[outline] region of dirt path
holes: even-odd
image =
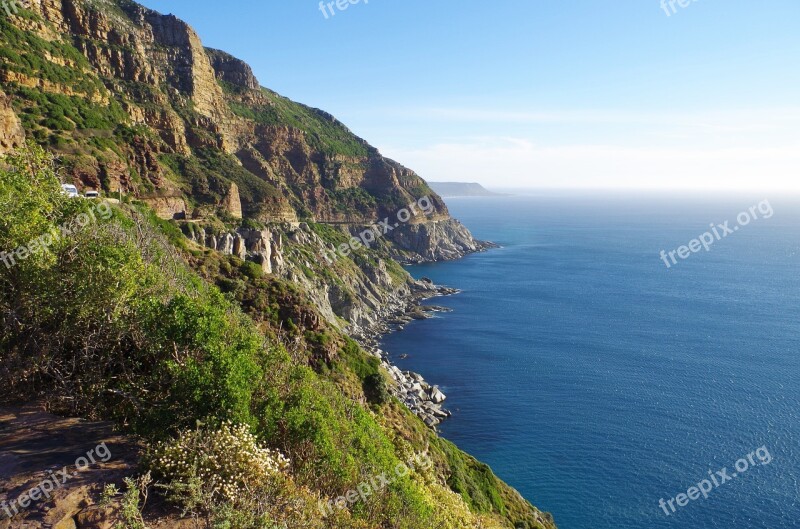
[[[48,413],[35,404],[18,408],[0,408],[0,529],[111,529],[114,511],[97,506],[104,485],[110,483],[121,484],[123,477],[134,475],[139,447],[130,438],[116,434],[110,424],[63,418]]]

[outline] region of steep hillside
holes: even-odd
[[[433,427],[443,418],[434,390],[415,375],[393,369],[372,342],[377,333],[421,314],[414,304],[421,299],[450,291],[410,277],[398,263],[451,259],[488,247],[450,216],[443,202],[415,173],[384,157],[331,116],[263,89],[247,64],[219,50],[207,49],[186,23],[125,0],[39,0],[0,21],[0,152],[9,154],[0,161],[0,249],[4,265],[0,270],[0,405],[35,405],[57,414],[112,421],[146,454],[139,467],[127,466],[127,489],[118,483],[89,483],[71,515],[42,506],[58,527],[105,528],[104,521],[87,521],[87,508],[105,505],[127,528],[182,527],[181,516],[210,527],[296,527],[350,529],[461,527],[551,529],[554,523],[493,475],[490,469],[438,437]],[[372,478],[421,457],[430,463],[355,501],[347,496]],[[118,203],[67,200],[58,188],[65,180],[122,200]],[[18,476],[13,488],[0,487],[0,501],[21,500],[36,472]],[[43,512],[32,510],[0,522],[0,527],[42,526]],[[149,490],[158,500],[142,512],[141,494]],[[316,506],[347,498],[329,512]],[[60,233],[51,244],[42,244],[43,234]]]
[[[424,196],[432,197],[436,213],[425,222],[450,221],[446,206],[414,172],[385,157],[327,113],[291,101],[261,86],[247,64],[221,51],[203,48],[198,36],[186,23],[172,16],[161,15],[132,2],[104,0],[40,0],[19,17],[2,20],[3,40],[0,73],[4,90],[28,134],[60,153],[74,181],[84,187],[129,193],[154,205],[163,218],[207,218],[211,216],[245,216],[266,222],[301,219],[322,222],[372,223]],[[8,109],[3,135],[12,138],[20,136]]]

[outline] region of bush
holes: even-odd
[[[378,373],[367,376],[363,383],[364,392],[369,402],[379,405],[382,405],[386,403],[390,400],[391,396],[388,390],[385,377],[379,373]]]
[[[115,418],[156,437],[209,418],[253,422],[250,412],[253,393],[262,376],[258,363],[264,341],[251,321],[218,292],[192,276],[150,219],[128,209],[127,216],[117,213],[57,239],[53,244],[11,267],[0,266],[0,380],[4,401],[46,397],[55,408],[65,412]],[[65,199],[49,156],[37,147],[31,147],[4,159],[7,168],[0,171],[0,247],[10,249],[27,245],[96,202]]]
[[[217,418],[252,424],[251,407],[254,390],[260,385],[262,373],[257,360],[261,351],[262,341],[252,323],[231,308],[229,302],[218,292],[208,291],[201,298],[177,295],[165,305],[154,299],[143,307],[144,327],[149,338],[144,353],[157,361],[156,379],[162,383],[151,392],[149,409],[141,411],[141,426],[146,431],[163,431],[164,425],[180,428],[189,427],[196,419]]]
[[[241,272],[247,277],[253,280],[261,279],[264,275],[264,270],[261,266],[251,261],[247,261],[242,264],[241,268]]]
[[[205,506],[223,502],[240,503],[254,487],[261,488],[275,475],[286,471],[290,462],[279,453],[263,448],[245,425],[235,425],[230,420],[217,429],[201,429],[181,433],[176,439],[158,445],[151,459],[152,470],[165,479],[171,489],[180,495],[192,489],[192,496],[181,496],[185,506],[192,509],[201,505],[192,505],[193,501],[202,501]]]
[[[216,428],[207,427],[181,433],[177,438],[158,445],[150,455],[148,463],[152,470],[161,481],[158,486],[166,491],[169,499],[183,508],[184,512],[206,519],[206,527],[222,527],[230,529],[256,529],[286,527],[301,527],[311,529],[323,529],[316,509],[318,497],[296,485],[288,473],[289,461],[279,452],[262,447],[247,426],[227,422]]]
[[[251,218],[246,218],[242,220],[241,225],[242,228],[252,230],[259,231],[264,229],[265,227],[264,223],[263,223]]]
[[[26,148],[3,158],[0,162],[4,167],[0,168],[0,248],[11,250],[25,244],[54,227],[64,218],[63,211],[67,205],[56,176],[53,157],[37,146],[32,144]]]

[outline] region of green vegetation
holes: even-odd
[[[230,101],[229,105],[233,113],[238,116],[251,120],[264,125],[277,125],[281,123],[280,118],[276,110],[269,106],[265,106],[254,108],[251,106],[235,101]]]
[[[27,131],[42,145],[49,145],[61,150],[75,149],[76,141],[85,142],[88,151],[103,151],[108,149],[122,155],[118,143],[124,143],[124,138],[113,140],[92,135],[76,136],[75,131],[113,131],[122,133],[129,118],[117,98],[112,97],[99,77],[92,72],[87,58],[71,44],[60,40],[46,40],[29,31],[24,31],[14,26],[6,16],[0,19],[0,75],[11,80],[4,84],[3,90],[12,97],[13,105]],[[45,90],[29,88],[29,83],[42,83]],[[25,11],[26,17],[41,23],[33,13]]]
[[[366,376],[363,385],[365,394],[368,400],[374,404],[381,405],[389,402],[391,397],[386,383],[386,379],[382,374],[377,373]]]
[[[365,157],[369,155],[371,150],[365,142],[354,135],[342,124],[325,112],[292,101],[270,90],[263,88],[262,93],[266,101],[259,105],[245,104],[233,99],[229,104],[232,112],[241,117],[252,120],[264,125],[284,125],[306,132],[309,143],[314,147],[331,156],[340,155],[355,157]],[[223,88],[232,93],[230,86],[223,84]]]
[[[21,98],[16,101],[16,107],[20,111],[22,120],[27,129],[34,129],[39,126],[58,131],[71,131],[76,129],[90,129],[115,130],[119,124],[127,121],[127,116],[118,103],[112,100],[107,107],[99,106],[91,103],[81,96],[69,96],[35,90],[20,86],[10,85],[11,93]]]
[[[368,356],[353,341],[326,329],[306,329],[302,336],[310,349],[338,350],[325,368],[313,369],[313,356],[286,347],[293,341],[262,333],[234,302],[192,273],[170,241],[181,235],[176,227],[126,206],[10,267],[0,267],[0,383],[4,388],[3,403],[45,398],[53,409],[99,419],[111,419],[139,434],[153,447],[185,442],[183,453],[202,458],[213,446],[208,435],[188,436],[197,424],[240,424],[237,435],[250,439],[215,455],[221,467],[198,474],[173,473],[163,457],[151,460],[155,476],[173,492],[168,499],[231,528],[263,527],[262,523],[307,523],[304,527],[371,528],[476,527],[469,505],[478,513],[507,512],[499,483],[487,468],[438,439],[390,399],[376,359]],[[51,158],[39,148],[32,147],[6,159],[0,174],[0,248],[17,248],[89,207],[86,201],[67,200],[61,193]],[[285,473],[263,482],[263,495],[303,506],[293,510],[267,509],[257,495],[207,496],[216,480],[247,462],[255,443],[286,455],[291,462]],[[386,490],[323,522],[309,491],[333,498],[427,450],[453,472],[415,472],[393,481]],[[301,294],[290,286],[271,285],[246,263],[222,262],[217,265],[234,277],[263,286],[265,316],[273,305],[277,319],[307,324]],[[136,526],[136,493],[125,499],[130,524]],[[400,431],[381,423],[381,415],[399,416]],[[358,402],[363,399],[383,409],[379,414]],[[444,488],[446,475],[456,494]]]
[[[188,197],[196,203],[212,205],[218,204],[230,189],[230,182],[237,184],[243,205],[250,205],[251,209],[246,212],[250,215],[257,217],[279,202],[282,196],[274,186],[260,179],[242,167],[235,158],[214,149],[205,148],[196,150],[193,156],[187,156],[175,154],[162,154],[159,159],[163,166],[170,171],[172,180],[179,183]]]
[[[83,72],[90,66],[87,60],[74,46],[58,41],[48,41],[28,31],[24,31],[14,26],[5,16],[0,21],[0,71],[17,73],[29,78],[46,81],[54,85],[66,87],[75,92],[90,97],[99,94],[107,93],[103,84],[97,77]],[[63,66],[45,57],[62,61],[67,65]]]
[[[2,57],[7,58],[19,58],[13,50],[30,53],[40,56],[48,55],[54,57],[65,59],[78,68],[85,68],[89,66],[88,60],[74,46],[58,41],[48,41],[30,32],[19,29],[10,22],[6,16],[0,19],[0,36],[4,51]],[[13,54],[8,57],[7,53]],[[32,14],[28,16],[35,17]]]
[[[350,188],[346,189],[339,189],[335,190],[325,189],[326,192],[332,200],[338,212],[346,214],[355,211],[367,211],[373,209],[377,204],[377,199],[362,188]]]

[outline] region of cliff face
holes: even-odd
[[[321,222],[361,224],[377,221],[424,196],[432,197],[437,215],[412,220],[409,224],[438,222],[447,228],[419,228],[421,232],[459,235],[446,252],[420,245],[429,237],[396,237],[398,246],[410,242],[420,258],[455,258],[476,246],[466,231],[452,224],[445,204],[416,173],[385,157],[327,113],[295,103],[261,87],[249,65],[223,51],[205,48],[191,26],[171,15],[163,15],[132,2],[107,0],[39,0],[31,2],[29,14],[2,21],[0,77],[7,88],[12,108],[0,101],[0,148],[20,142],[23,129],[38,141],[50,143],[72,167],[70,176],[79,186],[126,192],[150,203],[165,217],[203,219],[230,213],[267,222],[306,220]],[[84,109],[77,98],[92,102],[96,109]],[[31,94],[31,88],[46,93],[45,100]],[[15,113],[24,115],[22,128],[14,118]],[[98,119],[81,119],[91,111]],[[238,193],[240,206],[230,197]]]
[[[260,90],[261,85],[255,76],[250,66],[244,62],[223,51],[210,48],[205,48],[210,59],[214,71],[219,79],[242,89],[256,91]]]
[[[482,251],[495,245],[482,241],[476,241],[468,229],[456,219],[447,219],[443,220],[401,226],[390,236],[397,250],[393,257],[401,262],[419,262],[453,260],[462,257],[467,254]]]
[[[198,246],[255,263],[260,266],[264,273],[277,276],[301,287],[321,315],[329,324],[339,327],[344,320],[349,332],[357,334],[372,330],[388,316],[406,308],[414,290],[431,290],[431,295],[436,292],[428,286],[412,280],[396,268],[394,277],[386,270],[393,265],[387,253],[377,259],[353,259],[335,255],[336,247],[306,223],[282,223],[259,229],[246,228],[217,232],[211,228],[198,225],[183,225],[187,237]],[[331,282],[327,276],[330,269],[334,270],[338,280]],[[341,229],[338,234],[346,240],[347,230]],[[325,256],[337,256],[335,261],[327,262]]]

